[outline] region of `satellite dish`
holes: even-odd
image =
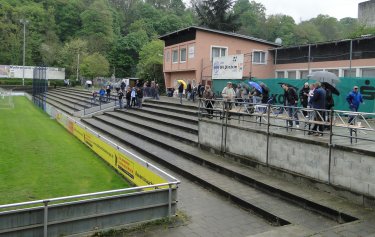
[[[275,43],[281,45],[282,45],[282,39],[280,38],[276,38]]]

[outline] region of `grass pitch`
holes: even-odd
[[[127,182],[92,151],[41,110],[36,107],[24,97],[14,97],[15,109],[0,110],[0,204],[4,204],[28,201],[54,197],[73,195],[129,187]]]

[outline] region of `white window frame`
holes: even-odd
[[[227,50],[225,51],[225,55],[223,56],[221,54],[221,49],[220,52],[220,57],[223,57],[227,56],[229,55],[228,50],[230,49],[226,46],[211,45],[210,48],[210,61],[214,60],[213,59],[213,55],[212,54],[213,48],[219,48]]]
[[[179,61],[179,50],[177,49],[172,49],[172,55],[171,59],[172,57],[172,62],[173,64],[177,64]],[[174,52],[177,52],[177,61],[174,61]]]
[[[187,59],[187,48],[185,47],[181,47],[179,50],[179,62],[182,63],[186,63]],[[185,50],[185,60],[183,60],[185,61],[181,60],[181,54],[182,56],[181,52],[184,48]]]
[[[252,52],[252,64],[267,65],[267,61],[268,55],[267,51],[262,50],[258,50],[254,49]],[[254,62],[254,57],[255,59],[254,54],[257,53],[264,53],[264,62]],[[260,59],[262,59],[261,57]]]

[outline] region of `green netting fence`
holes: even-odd
[[[346,97],[352,89],[354,85],[358,86],[362,95],[364,99],[364,104],[361,105],[359,109],[360,112],[366,112],[375,113],[375,78],[340,78],[340,83],[338,83],[336,87],[340,93],[340,96],[334,95],[335,106],[334,109],[339,110],[349,110],[348,104],[346,101]],[[274,78],[269,79],[254,79],[255,82],[263,82],[269,87],[270,91],[270,95],[274,96],[276,100],[274,104],[283,104],[284,100],[283,96],[284,92],[279,83],[287,83],[297,88],[298,88],[298,92],[303,86],[305,82],[311,83],[315,82],[314,80],[304,79],[292,79]],[[226,85],[227,82],[230,81],[235,85],[242,84],[248,84],[248,80],[225,80],[222,79],[218,80],[213,80],[213,89],[216,95],[220,95],[222,90]]]

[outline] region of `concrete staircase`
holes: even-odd
[[[174,170],[188,178],[214,191],[275,225],[282,226],[292,224],[307,230],[321,230],[334,227],[343,223],[355,221],[363,216],[368,215],[368,212],[332,195],[306,187],[299,186],[261,173],[255,170],[207,151],[199,149],[197,109],[196,105],[180,105],[176,103],[165,101],[156,101],[150,100],[143,103],[143,109],[117,110],[81,120],[89,126],[118,141],[137,150],[146,156]]]
[[[77,116],[78,112],[100,105],[99,101],[97,96],[96,101],[92,101],[92,93],[89,91],[80,89],[70,88],[66,88],[62,87],[60,88],[52,89],[42,95],[39,95],[38,99],[44,97],[48,103],[52,104],[52,105],[68,114]],[[115,95],[111,95],[111,99],[113,100],[117,99]],[[109,104],[108,102],[102,102],[102,105]],[[112,107],[114,105],[113,101],[109,103],[113,103]]]

